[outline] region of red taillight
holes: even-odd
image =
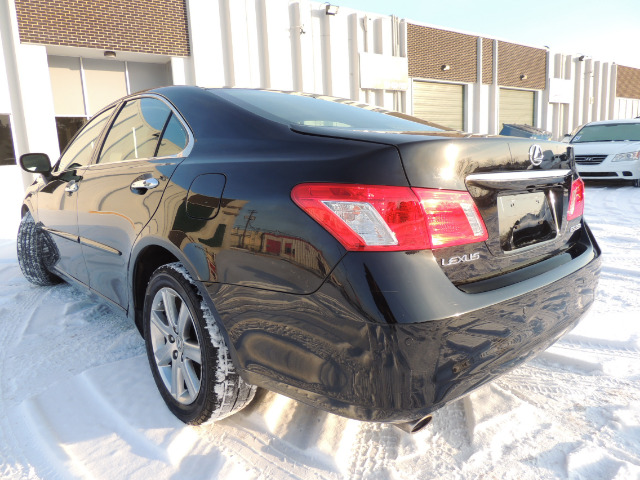
[[[413,189],[420,199],[426,216],[433,248],[459,245],[487,240],[488,234],[479,212],[473,200],[468,192],[458,191],[446,191],[426,189]]]
[[[416,250],[430,248],[426,227],[419,200],[409,187],[400,187],[336,184],[300,184],[292,189],[292,200],[340,241],[347,250],[387,251],[392,250]]]
[[[418,250],[477,242],[487,240],[487,233],[476,206],[467,192],[445,191],[404,187],[339,184],[301,184],[292,189],[292,200],[340,241],[347,250],[382,251]]]
[[[567,213],[567,220],[569,221],[583,215],[584,207],[584,184],[583,179],[579,178],[572,182]]]

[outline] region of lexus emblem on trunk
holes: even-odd
[[[542,162],[543,158],[543,154],[540,146],[535,144],[530,147],[529,152],[529,158],[531,163],[535,166],[539,166]]]

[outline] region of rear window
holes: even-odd
[[[373,107],[349,100],[332,97],[308,94],[285,93],[259,90],[231,89],[227,90],[216,90],[215,93],[241,107],[265,118],[289,125],[340,128],[356,130],[391,131],[443,131],[448,129],[410,116]]]
[[[570,143],[604,142],[609,141],[640,141],[640,123],[621,123],[617,124],[588,125],[582,128],[574,137]]]

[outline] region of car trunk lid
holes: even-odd
[[[414,187],[468,191],[476,204],[488,233],[488,239],[483,242],[434,249],[434,254],[445,275],[457,286],[470,291],[482,291],[503,286],[500,277],[507,275],[510,283],[519,277],[512,273],[535,265],[539,267],[526,269],[526,275],[538,274],[569,259],[563,255],[571,250],[577,240],[577,232],[581,225],[581,217],[568,221],[567,213],[572,183],[577,177],[572,149],[565,144],[512,138],[464,138],[432,141],[416,141],[398,145],[409,182]]]
[[[399,150],[408,183],[415,188],[469,192],[479,211],[488,233],[486,241],[433,249],[434,255],[444,273],[458,288],[471,292],[486,291],[523,280],[542,273],[570,260],[578,247],[583,217],[567,220],[567,212],[572,184],[577,178],[573,148],[564,143],[512,137],[470,135],[457,132],[378,132],[331,128],[295,127],[294,132],[394,145]]]

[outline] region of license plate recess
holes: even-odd
[[[553,240],[558,235],[558,226],[545,192],[535,192],[533,193],[524,193],[513,195],[506,195],[498,197],[498,214],[501,246],[503,251],[510,252]]]

